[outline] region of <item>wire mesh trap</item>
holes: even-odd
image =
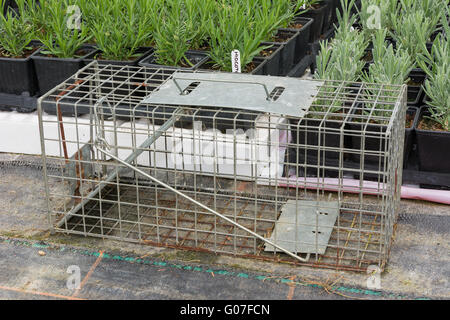
[[[102,65],[92,62],[72,77],[41,98],[38,103],[43,161],[60,159],[59,171],[48,172],[44,169],[50,224],[59,232],[136,242],[151,245],[235,255],[264,260],[348,270],[365,270],[373,264],[383,269],[388,258],[399,204],[406,105],[406,87],[332,81],[308,81],[299,79],[181,71],[124,66]],[[64,184],[66,193],[51,192],[48,179]],[[47,116],[43,110],[53,110],[58,117]]]

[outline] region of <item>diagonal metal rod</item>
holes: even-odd
[[[276,248],[294,258],[302,262],[306,262],[309,260],[300,257],[267,239],[243,226],[238,223],[203,204],[163,182],[141,170],[135,167],[126,160],[123,160],[106,151],[101,148],[97,147],[97,150],[103,153],[113,159],[119,162],[127,167],[144,176],[150,179],[156,183],[171,191],[175,193],[198,206],[208,211],[235,226],[270,245]]]
[[[183,113],[182,109],[177,109],[174,113],[160,128],[156,130],[154,134],[149,137],[132,153],[123,161],[130,163],[137,159],[143,152],[147,149],[170,128],[171,128]],[[66,214],[64,218],[57,223],[57,227],[61,227],[70,217],[73,214],[77,212],[102,190],[108,183],[116,179],[117,175],[122,173],[126,169],[124,168],[119,169],[111,173],[105,180],[101,181],[97,188],[92,191],[76,206]],[[97,142],[96,140],[94,144]],[[101,149],[98,150],[102,151]]]

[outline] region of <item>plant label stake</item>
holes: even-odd
[[[233,50],[231,54],[232,66],[232,72],[235,73],[241,73],[241,62],[240,51],[238,50]]]

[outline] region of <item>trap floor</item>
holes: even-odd
[[[200,207],[169,191],[153,185],[135,187],[119,185],[104,187],[98,200],[92,200],[81,210],[69,218],[61,227],[60,231],[106,238],[111,238],[153,245],[250,257],[265,260],[273,260],[296,264],[300,262],[284,254],[277,252],[264,252],[264,242]],[[383,215],[372,212],[347,204],[341,208],[324,255],[312,254],[307,264],[311,265],[356,270],[364,270],[370,265],[379,265],[379,261],[384,258],[384,241],[382,237]],[[287,201],[287,197],[280,197],[276,200],[259,198],[243,193],[238,196],[228,193],[215,193],[194,191],[187,188],[178,188],[179,190],[236,222],[266,238],[271,236],[282,207]],[[252,188],[250,183],[247,188]]]

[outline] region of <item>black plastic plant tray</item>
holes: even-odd
[[[118,60],[116,60],[100,59],[101,51],[97,51],[96,54],[86,59],[84,59],[84,64],[86,65],[91,62],[95,60],[97,61],[99,65],[110,65],[133,66],[138,66],[139,62],[143,59],[150,55],[154,52],[154,48],[150,47],[141,47],[136,50],[135,54],[136,56],[129,60],[122,61]]]
[[[77,58],[70,58],[64,59],[60,58],[48,57],[41,54],[42,48],[34,55],[32,57],[34,63],[39,86],[39,90],[40,94],[44,94],[52,89],[64,81],[69,78],[84,66],[84,60],[93,55],[98,51],[95,48],[89,45],[81,47],[85,52],[84,56]]]
[[[298,30],[297,31],[293,31],[286,29],[280,29],[276,36],[279,37],[284,37],[286,40],[283,42],[277,42],[271,41],[267,43],[272,44],[281,44],[283,47],[281,54],[280,65],[280,75],[283,76],[287,74],[292,68],[294,64],[295,53],[296,47],[297,38],[300,34]]]
[[[279,76],[280,74],[280,64],[281,54],[283,47],[281,44],[263,42],[260,46],[270,46],[269,51],[270,49],[271,53],[269,56],[259,56],[256,58],[260,59],[264,59],[265,63],[263,67],[263,75]]]
[[[307,55],[298,63],[294,66],[288,74],[287,76],[290,77],[302,77],[305,73],[308,67],[309,68],[310,68],[313,73],[313,66],[315,62],[315,56],[313,55]]]
[[[156,68],[163,66],[166,68],[178,69],[191,70],[196,70],[202,65],[209,59],[208,55],[206,52],[190,50],[185,53],[186,58],[191,62],[192,66],[172,66],[162,65],[157,62],[157,58],[156,53],[152,53],[145,58],[140,61],[139,64],[141,66]]]
[[[321,5],[319,8],[315,9],[313,8],[302,14],[301,17],[309,18],[313,19],[313,23],[311,27],[311,31],[310,35],[309,42],[312,43],[318,40],[322,34],[323,28],[324,27],[325,15],[329,12],[328,7],[329,9],[329,3],[324,1],[319,3]]]
[[[419,115],[416,119],[414,126],[417,143],[417,151],[419,166],[419,170],[424,171],[450,174],[450,148],[448,147],[450,144],[450,132],[425,130],[419,129],[419,123],[423,116],[429,116],[428,106],[424,106],[420,108]]]
[[[301,17],[298,17],[293,21],[297,24],[301,24],[303,28],[297,29],[293,28],[281,29],[283,30],[287,30],[300,33],[296,38],[295,52],[294,57],[294,65],[300,62],[308,52],[310,48],[309,45],[308,46],[311,32],[311,28],[313,24],[313,19]]]
[[[28,93],[23,93],[22,95],[18,95],[10,94],[0,93],[0,111],[10,111],[15,110],[22,113],[27,113],[35,111],[37,107],[37,96],[29,96]]]

